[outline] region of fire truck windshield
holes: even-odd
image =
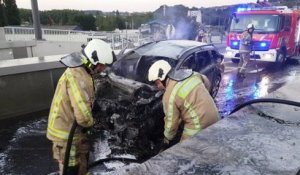
[[[252,15],[246,14],[248,15],[237,15],[235,20],[233,17],[231,24],[230,31],[233,32],[241,32],[245,30],[248,24],[252,23],[255,27],[255,33],[273,33],[278,31],[279,27],[279,15],[272,15],[250,14]]]

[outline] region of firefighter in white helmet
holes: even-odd
[[[153,82],[160,89],[165,91],[163,98],[163,104],[165,116],[164,121],[165,121],[164,132],[165,142],[167,143],[174,138],[181,122],[184,122],[184,129],[181,140],[184,140],[199,132],[219,120],[219,115],[215,104],[208,91],[210,83],[206,76],[200,74],[188,69],[171,70],[170,64],[164,60],[160,60],[152,64],[148,72],[148,81]]]
[[[68,67],[60,78],[56,88],[49,115],[47,133],[47,138],[53,142],[53,153],[54,159],[58,161],[60,172],[61,174],[63,170],[64,158],[69,132],[74,121],[76,121],[78,125],[75,134],[71,148],[69,162],[68,174],[78,174],[82,175],[87,173],[87,166],[89,146],[86,134],[87,128],[93,127],[94,120],[91,111],[92,105],[94,98],[94,87],[92,77],[93,74],[102,72],[104,70],[105,66],[112,63],[114,54],[112,50],[108,44],[101,40],[93,39],[83,48],[81,53],[74,53],[61,59],[61,62]]]
[[[239,50],[240,56],[240,61],[238,67],[238,77],[245,78],[245,70],[246,66],[250,59],[250,54],[252,50],[252,46],[253,42],[252,41],[252,37],[254,30],[255,29],[253,24],[249,24],[246,29],[241,35]]]

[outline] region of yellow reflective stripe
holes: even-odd
[[[61,84],[64,80],[65,82],[65,74],[63,74],[58,83],[57,87],[58,91],[53,100],[53,105],[52,103],[53,107],[51,108],[50,115],[50,121],[49,126],[53,126],[54,124],[54,122],[56,118],[59,111],[59,107],[62,100],[62,95]]]
[[[178,93],[178,95],[179,97],[184,99],[196,86],[202,82],[199,77],[194,75],[194,76],[191,77],[182,82],[177,83],[173,89],[170,96],[168,104],[167,119],[167,124],[164,133],[164,135],[168,138],[174,137],[172,135],[172,133],[170,133],[170,130],[172,126],[172,121],[174,112],[174,108],[175,98]],[[197,114],[191,107],[187,109],[188,110],[193,119],[193,121],[195,125],[196,128],[201,129],[201,128]],[[187,105],[191,106],[188,104],[187,104]]]
[[[76,147],[73,143],[71,146],[69,160],[69,164],[68,165],[69,167],[76,166]]]
[[[86,121],[87,121],[89,126],[90,125],[92,124],[92,117],[91,113],[86,104],[85,104],[75,80],[74,79],[69,69],[67,69],[66,74],[67,72],[67,77],[69,81],[71,88],[72,93],[79,108]]]
[[[164,135],[168,140],[172,140],[174,138],[174,134],[170,133],[170,130],[166,129],[164,131]]]
[[[201,131],[201,129],[194,129],[184,128],[183,134],[188,136],[192,136]]]
[[[165,132],[169,132],[171,128],[172,124],[173,113],[174,107],[175,97],[177,93],[177,92],[181,86],[182,82],[178,82],[180,83],[177,83],[171,93],[168,104],[167,117],[167,127],[165,131]]]
[[[188,110],[188,112],[192,119],[194,125],[197,130],[201,130],[201,126],[199,120],[199,118],[197,114],[193,109],[190,103],[188,103],[185,99],[184,103],[184,107]]]
[[[65,131],[58,130],[53,127],[48,127],[48,132],[52,135],[56,137],[64,140],[68,140],[69,134],[68,132],[63,132]]]
[[[190,78],[189,78],[185,84],[181,87],[178,93],[178,96],[183,99],[185,99],[188,94],[199,84],[202,82],[199,77],[195,76],[194,76]]]
[[[52,135],[56,137],[64,140],[68,140],[69,134],[68,132],[56,129],[53,127],[48,127],[48,132]],[[73,138],[73,141],[78,139],[78,134],[75,134]]]
[[[61,87],[60,87],[62,82],[66,80],[65,74],[63,74],[58,83],[57,87],[58,91],[53,100],[53,106],[50,112],[50,121],[48,125],[48,132],[52,135],[58,138],[66,140],[68,139],[69,133],[64,131],[59,130],[54,128],[55,121],[57,117],[60,110],[60,104],[62,100],[62,92]]]

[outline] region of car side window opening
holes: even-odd
[[[180,67],[180,69],[192,69],[193,71],[197,71],[197,63],[195,59],[195,55],[193,54],[190,55],[185,59]]]
[[[213,59],[213,61],[216,61],[219,57],[220,59],[220,56],[215,50],[211,50],[211,54]]]
[[[209,52],[207,51],[204,51],[196,53],[196,57],[199,65],[200,65],[201,68],[203,68],[207,66],[211,63],[211,57]]]
[[[136,63],[140,56],[139,54],[133,53],[128,55],[123,59],[118,60],[112,67],[112,70],[116,75],[121,76],[126,76],[126,78],[135,79],[135,73]]]

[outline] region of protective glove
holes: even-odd
[[[170,141],[166,138],[164,138],[159,152],[163,152],[165,150],[169,147]]]
[[[165,145],[169,145],[170,141],[166,138],[164,138],[163,142]]]
[[[80,131],[84,134],[90,135],[91,133],[91,128],[84,128]]]
[[[83,134],[90,135],[93,127],[95,125],[96,121],[94,119],[93,121],[93,125],[90,127],[86,127],[81,129],[81,131]]]

